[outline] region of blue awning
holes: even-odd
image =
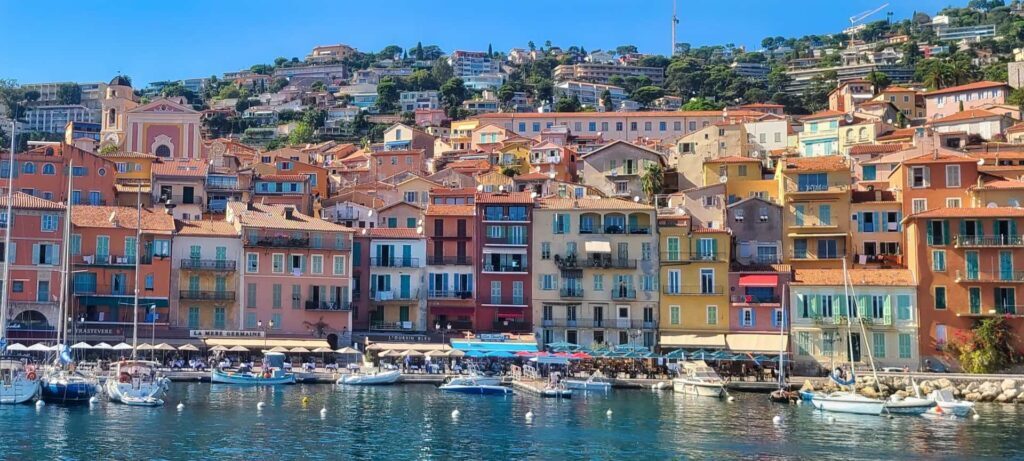
[[[479,351],[484,353],[493,352],[507,352],[512,353],[524,351],[530,352],[534,352],[538,351],[536,343],[520,342],[496,342],[474,341],[452,341],[451,344],[456,349],[466,351]]]

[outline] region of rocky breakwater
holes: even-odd
[[[1001,380],[973,378],[939,378],[916,381],[921,397],[927,396],[934,390],[949,390],[956,398],[974,402],[1024,403],[1024,379],[1005,378]],[[856,390],[863,395],[874,398],[888,398],[891,394],[903,397],[916,395],[914,387],[914,380],[908,377],[880,377],[877,382],[873,376],[857,378]],[[835,386],[830,381],[820,382],[820,389],[834,390]],[[805,381],[803,390],[814,390],[816,386],[810,381]]]

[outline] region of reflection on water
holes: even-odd
[[[427,384],[381,387],[298,386],[253,388],[192,383],[173,385],[164,408],[147,408],[101,403],[94,406],[62,407],[2,406],[0,412],[0,458],[24,460],[75,459],[398,459],[729,459],[757,457],[763,459],[896,459],[1022,458],[1024,450],[1013,429],[1024,423],[1024,411],[1013,405],[982,405],[980,421],[917,417],[886,418],[818,413],[808,406],[771,405],[765,395],[737,394],[735,402],[641,390],[579,395],[570,400],[547,400],[527,395],[501,396],[475,396],[442,393]],[[772,424],[775,414],[784,417],[781,425]],[[179,401],[186,405],[182,412],[175,409]],[[321,419],[320,408],[327,408],[327,415]],[[460,417],[450,416],[456,408]]]

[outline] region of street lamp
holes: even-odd
[[[274,328],[274,321],[270,320],[266,329],[263,328],[263,323],[260,319],[257,323],[260,330],[264,332],[264,349],[268,348],[267,347],[267,341],[268,331]]]
[[[437,322],[435,324],[435,330],[440,331],[442,335],[442,350],[444,350],[447,343],[446,340],[446,336],[451,330],[452,326],[450,322],[447,322],[446,329],[442,329],[441,323]]]
[[[151,349],[151,360],[155,362],[155,324],[158,314],[156,311],[156,305],[152,304],[147,310],[152,313],[151,322],[151,346],[153,346]]]

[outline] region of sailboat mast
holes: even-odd
[[[70,159],[68,165],[68,184],[67,189],[64,226],[62,232],[63,246],[61,254],[61,270],[60,277],[61,289],[58,301],[58,311],[57,344],[67,344],[67,322],[69,319],[69,311],[66,303],[68,290],[70,263],[70,234],[71,210],[72,204],[71,195],[73,187],[73,159]],[[58,346],[58,355],[61,352]]]
[[[138,322],[139,294],[139,270],[141,234],[141,184],[137,186],[137,224],[135,244],[135,257],[134,266],[135,272],[134,279],[133,326],[132,359],[135,360],[137,355],[137,342],[138,336],[137,332]]]
[[[13,182],[15,164],[16,134],[17,125],[16,116],[12,116],[12,124],[11,147],[9,154],[6,199],[6,214],[4,242],[4,263],[0,285],[2,285],[2,293],[0,293],[0,353],[6,352],[7,330],[7,314],[9,302],[10,279],[9,275],[11,263],[11,257],[10,246],[13,227],[12,222]]]
[[[862,318],[858,316],[858,319],[863,339],[863,345],[867,353],[869,365],[870,365],[871,371],[876,383],[879,382],[875,365],[873,361],[873,354],[871,348],[870,343],[867,339],[867,332]],[[851,280],[850,285],[850,289],[854,299],[856,299],[856,293]],[[850,321],[851,336],[852,334],[852,318]]]
[[[784,356],[786,343],[783,339],[785,336],[785,327],[787,315],[789,311],[789,307],[787,304],[787,290],[783,289],[782,292],[782,298],[781,302],[782,310],[782,318],[780,322],[780,342],[779,361],[778,365],[779,369],[779,382],[780,388],[785,387],[785,377]]]
[[[856,310],[856,300],[851,298],[850,293],[851,288],[845,257],[843,260],[843,273],[844,293],[846,300],[846,304],[848,311],[846,312],[848,321],[847,344],[848,359],[850,364],[851,378],[855,379],[853,355],[852,328],[852,312],[850,309]]]

